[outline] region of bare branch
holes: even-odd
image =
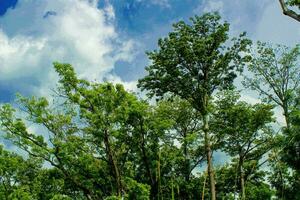
[[[285,0],[279,0],[283,13],[283,14],[288,16],[298,21],[299,23],[300,21],[300,15],[295,12],[292,10],[288,9],[288,8],[285,2],[283,1]]]

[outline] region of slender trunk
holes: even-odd
[[[109,131],[105,130],[104,137],[104,142],[106,147],[106,151],[108,158],[110,166],[111,164],[111,169],[112,173],[114,176],[116,182],[117,194],[119,196],[123,195],[122,194],[122,186],[120,173],[115,156],[110,144],[108,132]]]
[[[150,165],[149,160],[151,160],[148,155],[147,152],[146,147],[145,134],[146,134],[144,129],[143,126],[143,120],[140,125],[140,132],[141,134],[139,136],[140,142],[141,140],[139,150],[140,150],[142,161],[145,167],[148,178],[149,176],[150,181],[149,185],[151,186],[151,189],[150,193],[151,199],[152,199],[156,197],[158,193],[157,182],[153,174],[153,172]]]
[[[204,200],[205,193],[205,189],[207,176],[207,171],[209,170],[206,170],[205,174],[204,172],[204,181],[202,191],[202,195],[201,199]]]
[[[289,115],[288,107],[287,103],[284,103],[283,112],[285,118],[286,126],[286,127],[289,133],[290,128],[290,124]]]
[[[281,186],[281,200],[282,200],[286,199],[284,197],[284,181],[282,171],[281,172],[281,167],[279,167],[279,171]]]
[[[171,199],[174,200],[175,200],[175,199],[174,195],[175,197],[174,192],[174,185],[173,176],[172,174],[171,187],[172,187],[171,190]]]
[[[243,158],[240,157],[239,165],[240,181],[241,191],[241,195],[240,195],[242,200],[245,200],[246,198],[245,189],[245,185],[244,172],[243,165],[244,161]]]
[[[205,136],[205,147],[207,159],[208,174],[210,181],[211,196],[211,200],[216,200],[216,199],[215,180],[213,167],[212,158],[212,154],[210,141],[209,130],[209,124],[208,119],[209,121],[208,114],[205,114],[203,117],[203,121],[204,125],[203,129]]]
[[[141,140],[141,149],[142,157],[144,164],[146,168],[147,174],[150,179],[151,185],[153,186],[155,185],[155,181],[153,177],[151,172],[151,168],[149,162],[149,161],[146,150],[145,145],[145,139],[143,133],[142,133],[140,138]]]
[[[184,168],[185,172],[184,173],[185,177],[185,181],[188,182],[189,182],[190,174],[190,162],[188,153],[188,149],[187,145],[188,147],[186,140],[187,134],[184,132],[183,136],[184,138],[183,146],[184,152],[185,163],[183,164],[185,165]]]
[[[155,185],[155,181],[152,175],[150,167],[148,160],[148,158],[146,154],[146,151],[143,145],[142,147],[142,155],[144,164],[146,168],[147,174],[150,179],[151,184],[152,186]]]
[[[158,200],[161,200],[162,199],[161,186],[161,168],[160,163],[161,155],[161,151],[159,148],[158,157],[157,171],[157,175],[158,189]]]
[[[155,198],[158,194],[158,189],[157,182],[153,176],[151,168],[149,161],[150,159],[148,158],[145,146],[145,141],[143,135],[141,138],[141,143],[140,150],[142,155],[142,159],[146,169],[147,176],[148,176],[150,180],[151,190],[151,197]]]
[[[244,173],[242,168],[242,173],[240,178],[241,180],[240,179],[241,183],[241,190],[242,194],[241,199],[244,200],[246,199],[245,188],[244,177]]]

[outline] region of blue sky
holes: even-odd
[[[251,39],[293,45],[298,42],[300,31],[298,23],[282,15],[277,1],[271,0],[230,0],[108,0],[102,1],[90,0],[3,0],[0,3],[0,102],[7,102],[12,100],[16,92],[28,95],[49,95],[49,88],[54,88],[57,78],[52,67],[52,61],[68,62],[73,65],[80,76],[92,80],[107,80],[124,83],[128,89],[135,90],[136,80],[145,74],[144,69],[148,62],[145,52],[156,48],[158,38],[165,36],[171,29],[172,23],[182,20],[188,21],[189,17],[211,11],[218,11],[231,25],[231,34],[236,35],[243,31],[247,31],[248,35]]]

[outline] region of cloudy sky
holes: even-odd
[[[0,0],[0,104],[14,100],[15,93],[19,92],[24,95],[39,95],[48,96],[51,88],[55,88],[57,77],[52,66],[53,61],[70,63],[74,66],[79,76],[91,80],[106,80],[123,83],[128,90],[136,90],[136,81],[145,75],[144,68],[148,62],[145,52],[156,48],[158,38],[165,36],[171,30],[171,24],[180,20],[186,20],[195,15],[201,15],[205,12],[218,11],[231,25],[230,35],[237,35],[245,30],[252,40],[260,40],[273,43],[278,43],[292,46],[300,42],[300,24],[289,18],[282,15],[277,0],[98,0]],[[255,102],[257,100],[254,94],[245,91],[243,95],[244,100]],[[229,158],[218,152],[215,159],[217,163],[222,163]],[[280,116],[280,111],[276,114]]]
[[[189,17],[211,11],[219,11],[223,18],[231,23],[231,34],[236,35],[245,30],[251,39],[291,45],[296,44],[300,38],[300,25],[290,18],[283,16],[277,0],[145,0],[16,0],[0,0],[0,103],[12,101],[16,92],[26,95],[47,95],[50,89],[55,87],[57,77],[53,70],[52,63],[56,61],[70,63],[74,66],[79,76],[91,80],[106,80],[124,83],[127,88],[131,90],[135,89],[136,80],[146,74],[144,68],[148,62],[145,52],[156,48],[157,39],[164,36],[171,30],[171,24],[180,20],[188,20]]]

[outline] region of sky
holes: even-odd
[[[234,37],[245,30],[251,39],[283,44],[291,46],[296,44],[300,35],[300,29],[299,24],[290,18],[282,15],[278,2],[273,0],[180,0],[50,0],[0,0],[0,103],[9,102],[13,100],[17,92],[27,95],[47,96],[55,86],[57,77],[51,64],[55,61],[72,64],[80,77],[92,80],[101,81],[105,80],[123,83],[128,90],[136,91],[136,81],[145,75],[145,67],[149,62],[145,53],[156,48],[158,38],[166,36],[168,32],[172,31],[172,24],[181,20],[188,21],[190,17],[213,11],[218,11],[224,20],[228,21],[231,25],[230,33]]]
[[[144,52],[154,50],[157,46],[157,40],[172,30],[172,24],[181,20],[188,21],[190,17],[208,12],[217,11],[221,14],[222,18],[230,23],[230,35],[236,36],[245,30],[249,38],[255,41],[259,40],[272,43],[284,44],[290,46],[299,43],[300,35],[300,24],[292,19],[283,15],[280,9],[278,1],[270,0],[98,0],[0,0],[0,103],[12,102],[17,92],[26,95],[49,96],[51,89],[55,89],[58,78],[51,65],[55,61],[72,64],[79,77],[94,81],[108,81],[123,83],[128,90],[136,92],[136,82],[146,74],[144,68],[150,63]],[[253,94],[244,92],[243,99],[252,102],[258,101]]]

